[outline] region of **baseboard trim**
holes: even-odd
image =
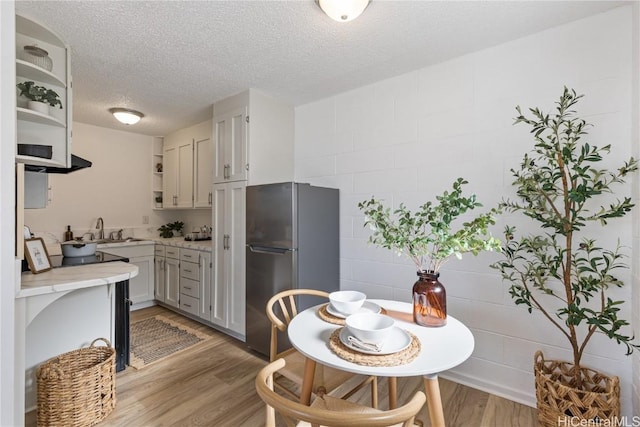
[[[439,374],[439,376],[448,380],[473,388],[516,402],[533,408],[537,407],[534,389],[529,394],[521,390],[511,388],[476,377],[460,374],[453,371],[448,371],[445,373]]]

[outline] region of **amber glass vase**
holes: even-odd
[[[422,326],[435,327],[444,326],[447,320],[446,297],[446,291],[442,283],[438,280],[439,274],[431,271],[420,271],[416,274],[420,277],[415,283],[413,287],[413,314],[414,322]]]

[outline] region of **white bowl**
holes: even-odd
[[[366,299],[366,295],[364,293],[356,291],[337,291],[329,294],[329,299],[332,307],[337,311],[346,315],[353,314],[361,308]]]
[[[395,324],[394,319],[385,315],[373,313],[357,313],[346,318],[346,326],[349,332],[355,337],[361,341],[374,344],[380,344],[385,341]]]

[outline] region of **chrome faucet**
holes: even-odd
[[[97,221],[96,228],[97,229],[99,230],[98,235],[98,239],[103,240],[104,238],[104,227],[103,218],[101,217],[99,217]]]

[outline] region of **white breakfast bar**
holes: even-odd
[[[16,296],[16,345],[15,350],[16,366],[25,372],[25,377],[18,376],[15,386],[15,394],[18,401],[16,407],[31,410],[35,405],[35,373],[37,366],[51,357],[89,345],[96,338],[107,338],[114,344],[114,334],[115,316],[114,312],[116,284],[130,280],[138,274],[138,267],[128,263],[118,261],[104,263],[53,269],[39,274],[24,272],[21,276],[21,287]]]

